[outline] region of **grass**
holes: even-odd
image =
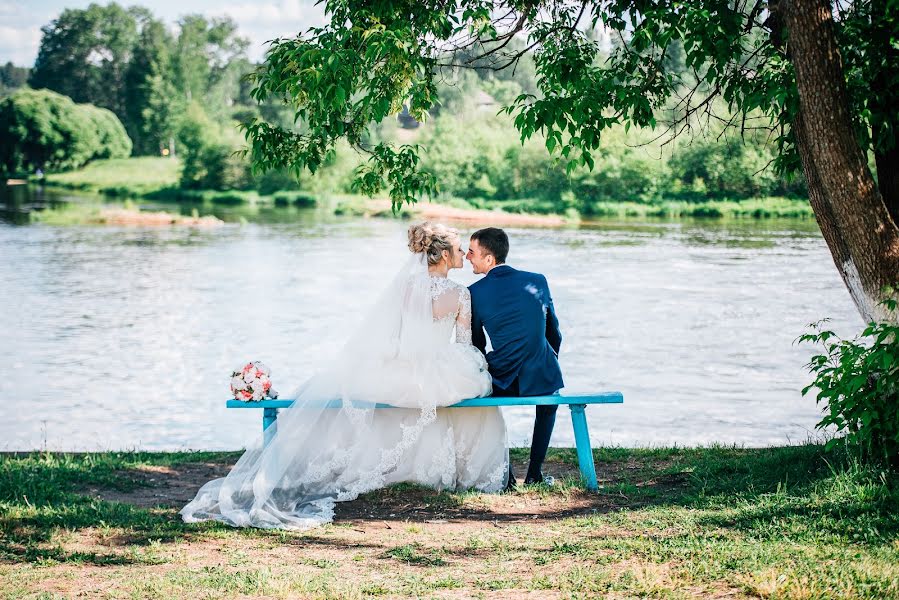
[[[324,202],[336,215],[395,217],[390,209],[364,196],[333,193],[324,201],[312,193],[297,191],[281,191],[267,196],[254,191],[187,190],[179,188],[180,160],[158,157],[135,157],[126,159],[96,161],[79,170],[47,175],[46,183],[52,186],[122,197],[144,198],[154,200],[209,202],[221,204],[272,204],[280,206],[314,207]],[[614,217],[619,218],[813,218],[813,213],[807,201],[778,197],[770,197],[742,200],[713,200],[698,202],[661,200],[651,203],[623,202],[599,202],[592,205],[590,214],[579,215],[572,209],[565,209],[553,202],[532,198],[504,200],[465,199],[447,196],[437,199],[438,203],[457,208],[493,209],[518,214],[562,215],[571,220]],[[412,215],[408,209],[397,215],[407,219]]]
[[[106,195],[114,197],[141,198],[156,200],[199,202],[208,202],[231,205],[248,203],[265,202],[272,198],[260,196],[256,191],[185,190],[179,187],[181,163],[177,158],[149,157],[134,157],[125,159],[115,159],[94,161],[81,169],[67,172],[46,175],[45,182],[49,186]]]
[[[218,524],[185,525],[176,516],[181,500],[157,506],[132,500],[162,494],[193,465],[218,465],[221,471],[236,460],[237,453],[178,453],[28,454],[0,457],[0,598],[88,595],[93,597],[214,598],[249,596],[343,598],[418,596],[489,597],[496,594],[514,597],[530,590],[536,597],[777,598],[895,598],[899,596],[899,499],[896,475],[865,467],[814,445],[767,449],[719,448],[595,449],[602,487],[598,495],[585,492],[571,475],[577,471],[574,450],[552,449],[546,470],[564,476],[556,488],[532,487],[501,495],[438,492],[412,485],[393,486],[341,506],[335,524],[302,533],[229,528]],[[526,451],[513,450],[513,459],[520,465]],[[191,494],[204,479],[187,486]]]
[[[630,202],[605,202],[594,205],[593,217],[644,217],[683,218],[813,218],[814,214],[808,201],[777,197],[740,200],[713,200],[700,202],[666,201],[650,204],[642,204]]]
[[[94,161],[81,169],[62,173],[47,174],[45,183],[52,186],[122,197],[140,197],[159,192],[167,188],[177,187],[180,178],[181,164],[178,159],[158,157],[134,157],[125,159],[114,159]]]

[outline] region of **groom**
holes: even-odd
[[[486,276],[470,286],[472,306],[472,344],[486,354],[485,329],[493,350],[486,357],[493,384],[493,396],[537,396],[553,394],[564,386],[558,358],[562,338],[546,278],[541,274],[519,271],[505,264],[509,248],[508,235],[501,229],[492,227],[477,231],[471,235],[467,259],[472,263],[474,273]],[[545,482],[551,484],[552,478],[543,476],[542,470],[555,420],[557,406],[537,406],[528,471],[524,484]],[[510,468],[510,487],[516,484]]]

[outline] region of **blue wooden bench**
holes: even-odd
[[[464,400],[445,408],[508,406],[567,405],[570,409],[581,476],[587,488],[594,491],[598,489],[596,473],[585,414],[585,409],[588,404],[623,404],[623,395],[619,392],[606,392],[597,394],[583,395],[555,395],[528,397],[487,397]],[[264,443],[268,443],[271,438],[270,426],[276,421],[279,409],[287,408],[292,404],[292,400],[266,400],[255,402],[246,402],[234,400],[227,400],[227,408],[263,408],[263,419]],[[387,404],[357,403],[358,406],[388,409],[397,407]],[[326,407],[337,408],[342,405],[342,400],[334,400],[326,403]]]

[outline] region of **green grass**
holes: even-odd
[[[237,453],[174,453],[32,454],[0,457],[0,597],[37,597],[91,592],[99,597],[220,598],[247,595],[359,598],[378,595],[425,596],[448,592],[471,596],[499,591],[550,591],[566,597],[596,596],[678,598],[711,596],[785,598],[899,598],[899,491],[895,474],[864,467],[843,456],[825,453],[819,445],[749,450],[730,447],[634,449],[595,449],[601,484],[600,494],[588,494],[570,477],[554,488],[539,486],[501,495],[438,492],[407,484],[374,492],[352,503],[366,515],[303,533],[230,528],[217,524],[185,525],[171,508],[146,509],[78,494],[89,486],[127,494],[151,484],[136,475],[143,469],[176,469],[188,463],[234,462]],[[547,471],[571,472],[577,461],[572,449],[551,449]],[[512,450],[514,459],[524,459],[526,450]],[[81,581],[84,566],[93,567],[88,579]]]
[[[134,157],[130,158],[94,161],[80,170],[46,175],[45,183],[49,186],[100,194],[114,197],[143,198],[155,200],[201,202],[233,205],[271,201],[271,197],[261,196],[255,191],[231,190],[227,191],[207,190],[186,190],[179,187],[181,167],[180,160],[160,157]]]
[[[115,159],[94,161],[83,168],[69,172],[48,174],[45,179],[46,183],[52,186],[122,197],[139,197],[178,185],[182,165],[178,159],[158,157],[134,157],[125,159]]]
[[[382,207],[373,210],[370,198],[353,194],[331,193],[326,200],[303,191],[282,191],[266,196],[254,191],[183,190],[179,186],[180,160],[158,157],[135,157],[126,159],[96,161],[79,170],[47,175],[47,185],[120,197],[130,197],[172,201],[209,202],[222,204],[271,203],[280,206],[314,207],[324,201],[336,215],[356,216],[410,217],[409,211],[402,211],[397,215]],[[746,200],[715,200],[696,202],[661,200],[651,203],[623,202],[600,202],[592,205],[590,214],[581,215],[584,219],[601,218],[736,218],[749,219],[776,218],[813,218],[813,213],[807,201],[778,197],[766,197]],[[549,201],[532,198],[504,200],[465,199],[447,196],[439,198],[435,202],[458,208],[494,209],[512,213],[562,215],[574,222],[579,218],[576,212]]]
[[[715,200],[699,202],[671,201],[662,201],[657,203],[645,204],[630,202],[602,202],[594,205],[591,217],[620,217],[699,218],[813,218],[814,214],[808,201],[777,197],[741,200]]]

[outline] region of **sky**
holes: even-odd
[[[199,13],[209,16],[230,16],[237,24],[241,35],[250,39],[251,43],[248,53],[251,60],[258,61],[263,57],[266,47],[264,42],[279,36],[293,35],[309,27],[324,24],[322,5],[314,6],[314,0],[286,0],[233,2],[228,0],[156,0],[134,1],[122,0],[118,3],[124,6],[141,5],[149,9],[172,28],[179,17],[189,13]],[[10,61],[17,66],[32,66],[37,55],[41,39],[41,27],[51,22],[66,8],[86,8],[92,0],[0,0],[0,65]],[[94,0],[93,3],[108,4],[105,0]]]

